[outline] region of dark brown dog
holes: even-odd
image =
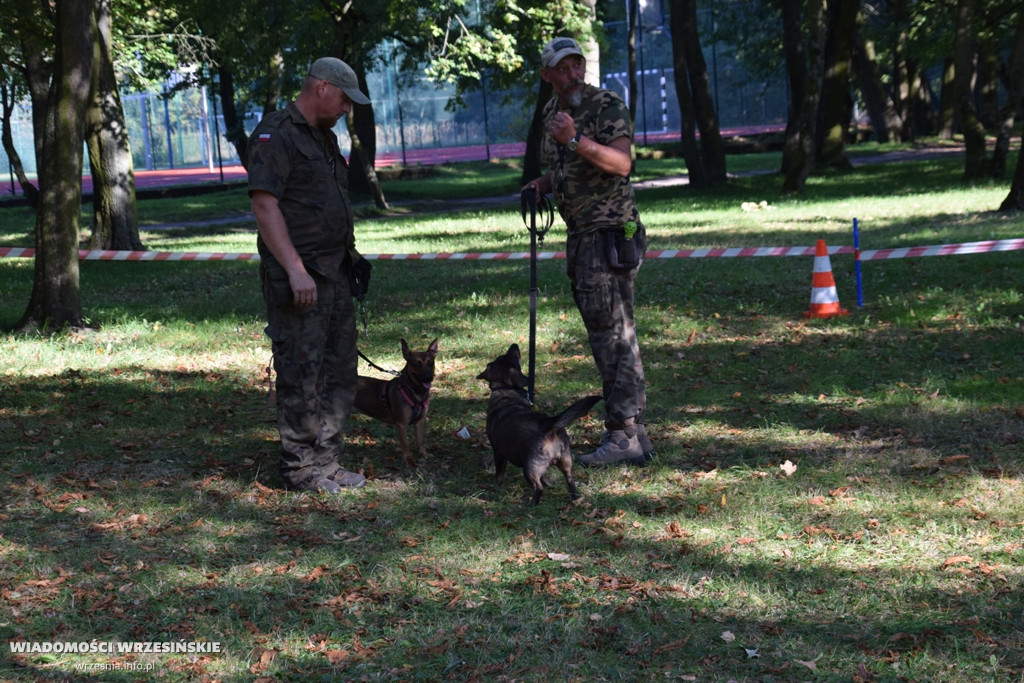
[[[435,361],[438,351],[438,339],[433,340],[427,349],[421,352],[411,351],[406,341],[401,339],[402,353],[406,363],[399,375],[388,381],[359,375],[355,403],[355,407],[364,414],[396,427],[403,459],[411,468],[417,465],[411,452],[406,428],[412,426],[414,430],[418,455],[424,459],[427,455],[424,442],[425,423],[429,401],[429,394],[435,371]]]
[[[564,473],[570,497],[574,500],[579,498],[572,472],[572,454],[566,427],[589,411],[603,397],[590,396],[576,402],[554,417],[534,410],[524,391],[528,384],[528,379],[521,371],[521,357],[518,345],[512,344],[507,353],[491,362],[477,378],[487,381],[491,391],[487,412],[487,433],[494,456],[496,479],[501,482],[507,461],[523,469],[525,479],[533,488],[532,506],[538,504],[544,488],[542,478],[552,464]]]

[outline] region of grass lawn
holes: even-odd
[[[268,393],[269,350],[253,262],[81,262],[82,297],[94,328],[46,338],[1,334],[0,436],[6,453],[0,487],[0,680],[206,681],[413,680],[494,681],[1021,681],[1024,676],[1024,254],[1017,251],[863,262],[863,306],[858,306],[854,257],[834,254],[830,261],[846,316],[810,320],[811,257],[650,259],[639,272],[637,314],[657,456],[647,467],[576,471],[583,499],[573,504],[557,471],[537,508],[516,467],[496,487],[484,430],[487,389],[475,376],[513,341],[528,349],[529,262],[522,260],[375,260],[359,348],[380,366],[400,368],[399,338],[418,349],[441,339],[427,428],[428,457],[415,472],[402,465],[393,428],[355,415],[343,464],[368,476],[366,488],[334,496],[286,493],[276,472],[277,432]],[[815,175],[801,196],[781,198],[776,174],[743,175],[703,194],[682,185],[646,190],[637,195],[653,249],[852,244],[851,221],[859,220],[862,250],[1024,237],[1024,216],[996,212],[1009,182],[963,185],[957,158],[857,166],[852,172]],[[519,178],[514,162],[447,167],[424,179],[387,182],[393,215],[362,207],[356,240],[368,254],[529,251],[529,240],[516,202],[470,205],[436,200],[472,197],[474,183],[491,195],[515,195]],[[537,407],[553,413],[599,386],[561,260],[538,262]],[[230,215],[238,221],[142,232],[150,250],[252,252],[255,234],[243,189],[185,199],[142,201],[138,210],[143,226]],[[217,653],[12,652],[8,643],[92,643],[217,644]],[[32,261],[0,258],[0,329],[16,323],[31,293]],[[3,208],[0,246],[31,246],[31,217],[24,209]],[[600,406],[569,430],[577,454],[596,446],[602,429]],[[678,159],[640,161],[638,179],[681,172]],[[771,170],[778,157],[750,154],[729,170]],[[557,220],[543,250],[562,250],[565,227]]]

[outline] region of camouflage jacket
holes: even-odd
[[[557,142],[545,132],[542,149],[547,158],[555,202],[570,234],[588,232],[602,228],[619,227],[631,220],[639,222],[639,214],[636,206],[633,189],[629,178],[606,173]],[[632,139],[632,127],[628,109],[622,99],[614,92],[587,84],[581,105],[568,112],[573,116],[577,132],[604,145],[615,139],[624,136]],[[560,110],[557,96],[547,103],[543,111],[544,131],[548,130],[552,117]]]
[[[250,194],[254,191],[266,191],[277,198],[293,244],[307,268],[331,279],[338,279],[347,255],[353,263],[358,257],[355,247],[352,210],[348,195],[348,168],[333,131],[318,129],[309,125],[293,102],[287,108],[265,115],[248,139],[246,167]],[[273,261],[273,257],[259,236],[257,246],[261,259]]]

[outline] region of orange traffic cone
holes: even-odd
[[[803,314],[807,318],[826,318],[837,315],[846,315],[849,311],[840,307],[837,291],[830,263],[828,250],[824,239],[817,240],[812,280],[811,304],[810,309]]]

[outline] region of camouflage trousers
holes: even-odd
[[[567,268],[575,301],[587,331],[590,348],[602,380],[605,409],[605,424],[610,428],[620,428],[632,417],[636,423],[643,423],[646,406],[645,379],[634,321],[634,301],[635,279],[642,261],[629,271],[609,267],[604,231],[597,231],[570,234],[566,240]],[[642,255],[646,249],[646,237],[642,226],[639,232],[638,253]]]
[[[357,335],[354,305],[347,276],[333,282],[316,273],[311,273],[317,285],[317,305],[299,308],[291,304],[291,292],[285,275],[285,287],[281,287],[280,276],[284,272],[268,274],[261,268],[268,323],[266,332],[272,343],[274,369],[276,374],[276,408],[281,447],[280,473],[289,484],[297,484],[298,471],[313,466],[331,472],[344,448],[344,428],[353,407],[357,382]]]

